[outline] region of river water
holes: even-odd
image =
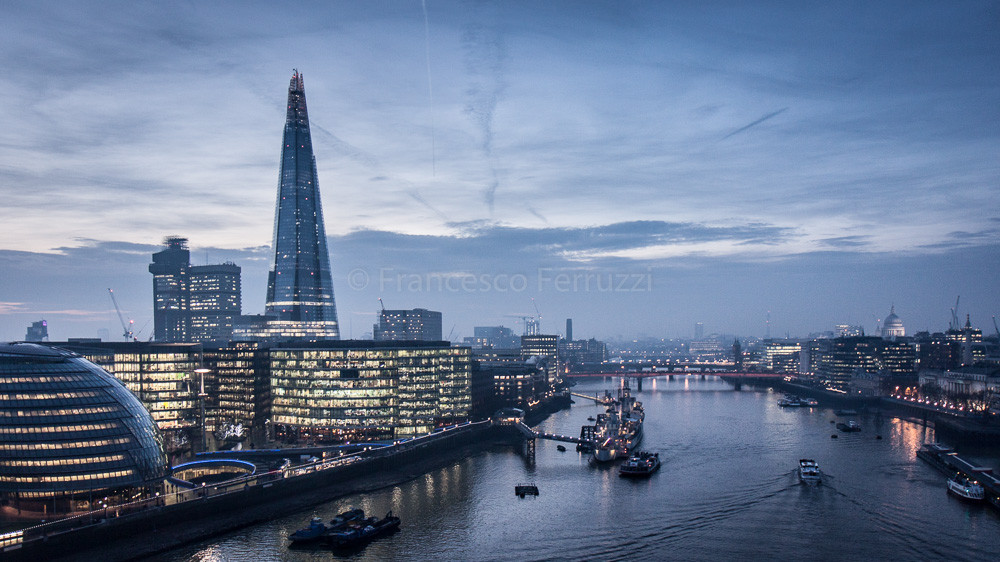
[[[1000,554],[1000,516],[988,506],[970,506],[946,494],[944,476],[914,456],[921,443],[934,440],[933,429],[893,418],[859,417],[863,432],[847,434],[835,430],[831,408],[778,408],[778,393],[760,390],[737,391],[715,377],[647,380],[638,396],[647,411],[642,449],[659,452],[664,466],[648,480],[621,479],[613,467],[595,467],[569,443],[566,452],[558,452],[555,442],[539,440],[534,467],[512,449],[495,449],[379,492],[342,498],[300,514],[278,519],[160,556],[160,561],[270,560],[327,560],[343,557],[358,560],[577,560],[663,559],[708,560],[743,558],[848,560],[899,559],[997,560]],[[316,515],[327,519],[355,505],[376,516],[391,510],[404,521],[400,531],[346,557],[327,550],[289,550],[285,537]],[[573,408],[556,413],[537,427],[548,432],[578,435],[580,426],[603,409],[578,397]],[[797,461],[804,456],[817,460],[825,476],[822,486],[803,486],[797,481]],[[573,389],[590,395],[614,388],[615,380],[590,379]],[[960,450],[979,462],[1000,469],[1000,451]],[[515,483],[536,482],[541,495],[519,499],[512,493]]]

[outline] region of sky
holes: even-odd
[[[561,333],[572,316],[575,338],[691,337],[697,321],[709,332],[755,337],[803,336],[849,322],[873,331],[893,306],[909,332],[945,330],[959,295],[958,313],[989,334],[1000,308],[1000,2],[559,2],[394,0],[365,2],[4,2],[0,7],[0,220],[0,341],[22,339],[30,322],[46,319],[52,340],[122,333],[106,289],[113,288],[126,318],[134,319],[143,339],[151,334],[152,278],[146,268],[165,235],[189,237],[193,264],[233,261],[243,268],[243,312],[263,312],[288,81],[294,68],[303,73],[343,337],[369,335],[381,297],[386,307],[442,310],[445,338],[470,336],[473,326],[503,324],[520,332],[524,316],[541,315],[543,333]]]

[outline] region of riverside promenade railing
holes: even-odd
[[[193,505],[192,502],[210,502],[214,499],[237,496],[273,486],[279,483],[288,483],[319,475],[333,475],[350,466],[361,466],[421,448],[466,431],[489,426],[492,422],[488,421],[466,422],[436,429],[432,433],[416,437],[397,440],[392,444],[365,451],[360,451],[329,459],[253,474],[214,484],[201,486],[168,494],[161,494],[136,501],[108,506],[10,532],[0,534],[0,553],[27,547],[37,541],[44,541],[71,533],[84,533],[89,529],[130,519],[137,519],[174,506]]]

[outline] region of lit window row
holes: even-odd
[[[0,476],[0,482],[27,483],[49,483],[99,480],[126,477],[134,474],[133,469],[122,470],[105,472],[67,475],[28,476],[22,477]]]
[[[94,457],[82,457],[70,458],[48,459],[28,459],[6,460],[0,460],[0,466],[21,467],[42,467],[82,465],[109,462],[115,462],[124,460],[124,454],[116,454]]]

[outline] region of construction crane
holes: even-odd
[[[531,300],[536,312],[537,317],[537,321],[535,326],[538,331],[542,331],[540,326],[542,317],[541,316],[541,315],[535,300],[532,296]]]
[[[127,324],[123,316],[112,289],[108,288],[109,294],[121,324],[123,331],[123,336],[126,341],[139,341],[134,335],[134,320],[130,319]]]
[[[995,330],[996,336],[997,334],[998,343],[1000,343],[1000,327],[998,327],[997,321],[995,316],[993,316],[992,319],[994,324]]]
[[[951,314],[952,318],[950,324],[950,329],[954,330],[958,330],[961,328],[960,323],[958,317],[958,310],[959,308],[960,294],[956,299],[955,307],[951,309]]]

